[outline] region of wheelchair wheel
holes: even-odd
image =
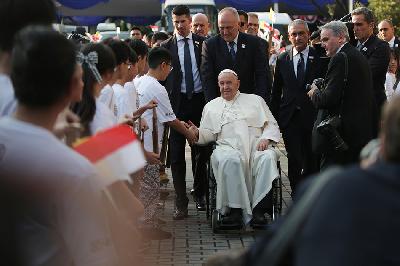
[[[282,180],[280,176],[273,181],[273,205],[272,220],[274,220],[280,216],[282,211]]]
[[[213,233],[218,233],[220,228],[220,213],[216,210],[214,209],[211,215],[211,224]]]

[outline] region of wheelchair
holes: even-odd
[[[222,216],[216,209],[217,183],[212,169],[211,162],[211,156],[208,160],[207,165],[206,190],[206,214],[207,220],[210,220],[210,224],[212,228],[213,233],[218,233],[222,231],[239,230],[244,229],[244,223],[236,224],[222,224]],[[281,175],[282,171],[279,158],[277,162],[278,173],[279,173],[278,177],[273,180],[271,189],[272,193],[272,221],[276,220],[280,216],[282,212],[282,180]],[[214,150],[216,146],[216,143],[212,143],[212,150]]]

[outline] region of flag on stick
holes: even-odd
[[[123,179],[129,180],[129,174],[136,172],[143,167],[146,163],[140,141],[137,138],[133,130],[128,125],[119,125],[112,128],[102,131],[74,147],[75,150],[93,163],[103,178],[103,182],[105,186],[109,185],[115,181]]]

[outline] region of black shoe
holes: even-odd
[[[264,213],[258,211],[254,211],[253,214],[253,216],[250,224],[254,227],[260,227],[264,226],[268,224],[268,222],[265,216],[264,217]]]
[[[183,219],[188,217],[188,211],[187,209],[183,210],[176,209],[173,215],[173,220],[183,220]]]
[[[229,215],[223,217],[222,220],[222,224],[233,225],[238,224],[238,225],[242,223],[242,209],[238,208],[231,208]]]
[[[164,231],[159,228],[155,227],[150,227],[152,228],[141,228],[140,231],[144,239],[153,240],[159,240],[168,239],[172,237],[172,234],[168,232]]]
[[[196,204],[196,207],[197,211],[204,211],[206,210],[206,206],[204,197],[194,197],[194,200]]]

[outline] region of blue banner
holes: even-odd
[[[64,6],[74,9],[85,9],[93,6],[99,3],[103,2],[107,2],[110,0],[58,0],[58,2]]]

